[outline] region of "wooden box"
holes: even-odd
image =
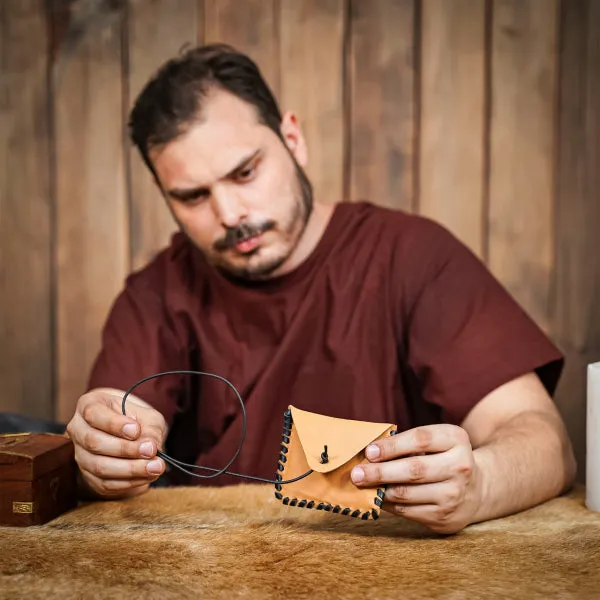
[[[43,433],[26,433],[22,434],[0,434],[0,526],[28,526],[46,523],[77,505],[77,471],[72,440],[62,435]]]

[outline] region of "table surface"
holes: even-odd
[[[412,522],[383,513],[378,521],[361,521],[340,515],[283,505],[275,499],[271,486],[244,485],[221,488],[158,488],[131,500],[87,503],[45,525],[27,528],[0,527],[0,598],[187,598],[453,598],[546,598],[600,598],[600,514],[587,510],[583,488],[516,515],[471,526],[453,536],[439,536]]]

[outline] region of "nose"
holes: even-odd
[[[215,214],[222,225],[227,228],[232,228],[237,226],[247,217],[246,210],[242,201],[233,191],[225,188],[213,189],[213,202]]]

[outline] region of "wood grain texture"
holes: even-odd
[[[65,421],[71,416],[78,397],[84,390],[90,368],[100,346],[100,332],[110,306],[123,284],[128,266],[128,226],[124,171],[123,134],[123,96],[121,76],[121,61],[122,13],[118,12],[108,16],[97,25],[92,24],[77,44],[65,44],[54,69],[57,209],[57,281],[58,401],[58,418]]]
[[[350,7],[350,45],[349,68],[350,90],[350,174],[350,199],[366,199],[381,205],[408,210],[414,207],[414,158],[413,145],[415,132],[414,81],[414,18],[415,0],[352,0]]]
[[[314,187],[315,198],[327,203],[333,204],[343,200],[343,179],[345,138],[344,133],[343,76],[344,0],[281,0],[281,103],[283,111],[290,110],[297,114],[307,140],[309,159],[306,171]]]
[[[579,479],[583,480],[585,472],[586,424],[586,389],[587,365],[600,360],[600,243],[598,239],[598,226],[600,222],[600,202],[597,195],[600,185],[600,39],[600,4],[592,0],[570,0],[563,4],[561,18],[560,92],[558,189],[556,211],[556,318],[554,327],[556,339],[566,354],[566,369],[557,394],[557,401],[567,422],[579,464]]]
[[[433,218],[445,225],[477,254],[482,257],[483,245],[484,182],[485,53],[485,3],[479,0],[424,0],[422,4],[421,84],[420,155],[419,175],[420,195],[419,213]]]
[[[147,0],[129,0],[127,45],[128,57],[128,97],[127,106],[129,111],[146,82],[165,61],[176,55],[187,45],[194,46],[197,40],[198,6],[197,0]],[[141,268],[162,248],[168,244],[171,236],[177,227],[150,173],[144,164],[136,148],[131,146],[128,157],[131,216],[131,264],[134,269]]]
[[[557,35],[558,2],[554,0],[499,0],[494,3],[492,42],[492,104],[490,134],[489,231],[488,252],[490,268],[526,310],[546,332],[550,332],[552,313],[551,283],[554,259],[553,255],[555,138]]]
[[[207,43],[220,42],[233,45],[236,49],[249,55],[252,60],[256,62],[263,76],[275,95],[279,94],[279,0],[245,0],[241,2],[237,0],[205,0],[204,12],[205,16],[205,39]]]
[[[53,412],[52,393],[52,367],[53,361],[51,319],[52,304],[51,283],[51,228],[52,216],[50,183],[47,51],[48,42],[43,0],[5,0],[0,3],[0,379],[0,411],[15,412],[42,418],[50,418]]]

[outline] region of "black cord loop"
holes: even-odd
[[[221,469],[212,468],[185,463],[169,456],[160,450],[157,451],[157,455],[170,465],[191,476],[203,479],[210,479],[224,474],[247,479],[259,482],[283,485],[298,481],[313,473],[312,469],[301,475],[295,478],[281,481],[246,475],[233,472],[226,470],[231,466],[238,456],[245,441],[247,421],[246,412],[244,404],[240,394],[233,384],[223,377],[215,374],[205,372],[189,370],[173,370],[154,374],[146,377],[138,381],[129,388],[125,393],[122,400],[122,414],[127,417],[125,408],[126,400],[135,388],[145,382],[162,376],[182,374],[187,375],[201,375],[211,377],[219,380],[225,383],[233,390],[237,397],[241,407],[242,413],[242,435],[237,449],[230,461]],[[188,470],[190,468],[211,471],[214,473],[207,475],[201,475]]]

